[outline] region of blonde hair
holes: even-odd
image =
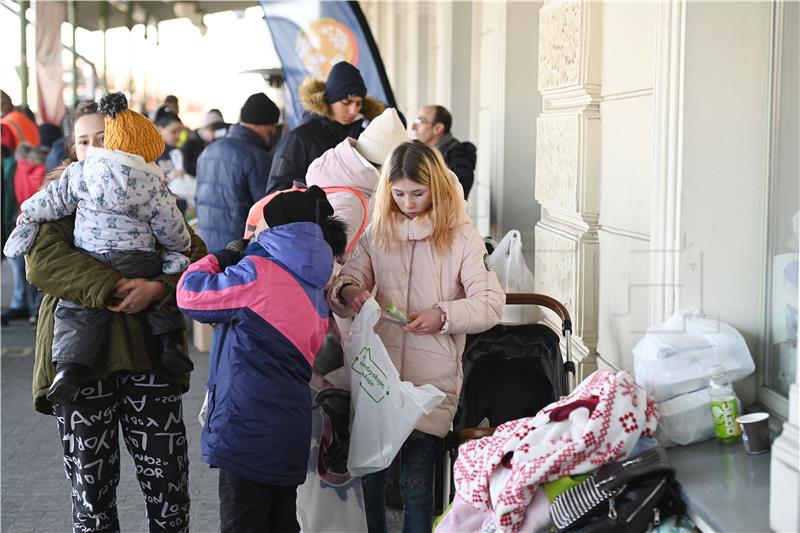
[[[391,190],[392,184],[400,179],[405,178],[414,183],[430,187],[432,204],[429,210],[421,215],[431,219],[433,228],[430,238],[434,250],[440,255],[446,253],[451,241],[451,221],[461,208],[461,196],[439,151],[420,141],[417,140],[401,144],[394,149],[382,167],[380,180],[375,193],[373,214],[371,221],[375,243],[388,252],[396,238],[396,223],[404,215],[394,200]]]

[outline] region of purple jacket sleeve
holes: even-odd
[[[215,255],[209,254],[189,267],[180,279],[177,289],[177,302],[180,309],[188,316],[200,322],[215,323],[231,319],[242,308],[246,307],[251,296],[250,292],[257,278],[256,267],[250,259],[244,258],[238,264],[230,266],[222,271]]]

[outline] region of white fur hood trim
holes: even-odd
[[[148,173],[163,177],[164,175],[163,171],[159,166],[154,163],[148,163],[144,161],[144,158],[138,155],[118,150],[112,150],[104,148],[90,147],[87,152],[87,157],[110,160],[129,167]]]

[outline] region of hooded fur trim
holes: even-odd
[[[325,90],[325,82],[315,78],[307,78],[301,85],[298,91],[300,100],[303,108],[310,112],[329,118],[331,118],[328,105],[325,101],[324,88]],[[381,114],[385,110],[385,105],[379,101],[367,95],[364,101],[361,112],[367,120],[371,120]]]
[[[33,164],[44,164],[50,148],[45,147],[35,146],[23,141],[17,147],[15,151],[15,159],[27,161]]]

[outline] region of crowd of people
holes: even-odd
[[[423,106],[412,123],[417,140],[410,140],[401,113],[370,97],[358,68],[341,61],[324,80],[307,79],[298,95],[307,113],[299,126],[279,137],[280,109],[265,93],[254,93],[243,103],[237,123],[227,124],[218,110],[209,110],[199,130],[189,132],[179,117],[178,99],[170,96],[149,118],[131,109],[122,93],[107,93],[97,102],[82,102],[65,117],[62,134],[40,125],[2,93],[3,247],[14,273],[14,296],[2,322],[27,318],[37,325],[33,392],[35,409],[57,418],[67,477],[71,483],[73,525],[76,531],[120,531],[115,494],[120,475],[119,434],[134,459],[151,531],[189,531],[190,509],[187,443],[181,396],[187,391],[193,364],[188,355],[183,315],[214,325],[207,383],[207,413],[201,444],[203,461],[219,470],[220,530],[226,532],[301,530],[295,512],[297,489],[306,478],[313,407],[308,386],[326,382],[316,358],[326,344],[345,347],[352,318],[371,297],[383,308],[398,304],[408,316],[407,325],[381,324],[377,330],[403,381],[438,387],[446,399],[420,422],[400,450],[400,488],[404,506],[404,532],[432,530],[435,452],[452,424],[463,379],[460,366],[466,334],[483,332],[499,322],[506,299],[494,273],[486,267],[484,241],[468,216],[466,199],[473,184],[476,149],[451,135],[452,115],[443,106]],[[366,522],[370,532],[387,531],[383,471],[362,478]],[[171,184],[189,175],[197,185],[190,195],[176,193]]]

